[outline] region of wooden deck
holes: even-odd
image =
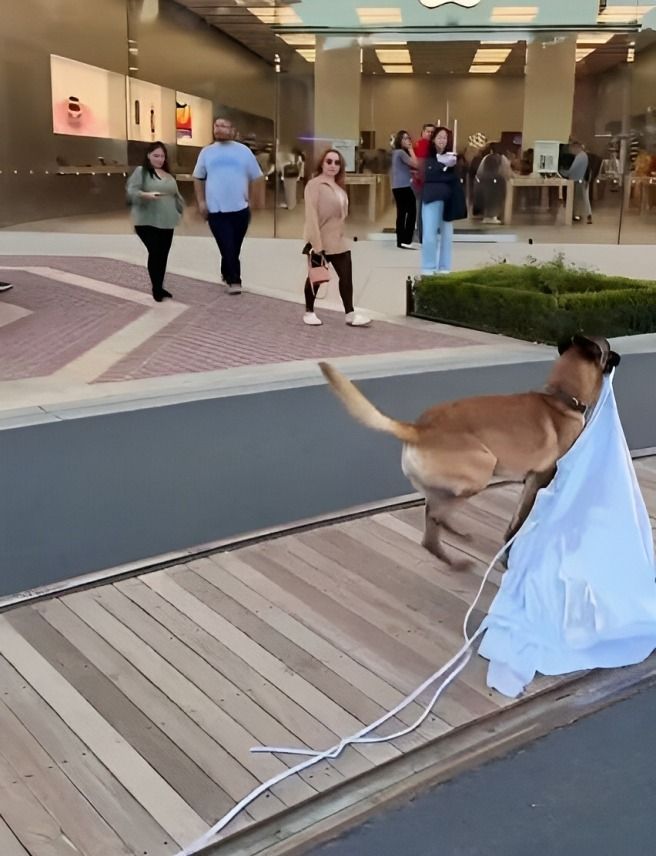
[[[260,743],[326,749],[391,709],[460,647],[462,619],[477,590],[482,572],[498,547],[518,490],[499,486],[474,499],[465,515],[475,537],[471,545],[452,540],[454,548],[475,557],[476,570],[462,575],[445,570],[420,547],[423,509],[412,507],[351,520],[266,541],[141,576],[17,608],[0,614],[0,856],[163,856],[191,843],[254,787],[299,759],[249,753],[250,747]],[[257,800],[226,831],[226,836],[278,814],[456,728],[494,714],[514,703],[485,688],[486,662],[476,656],[419,731],[391,744],[347,749],[341,757],[288,779]],[[656,458],[639,460],[635,467],[656,526]],[[421,708],[415,702],[390,728],[415,720]],[[494,573],[480,606],[487,609],[500,578]],[[529,691],[536,695],[558,681],[539,677]]]

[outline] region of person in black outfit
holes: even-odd
[[[391,168],[391,184],[397,210],[396,225],[396,237],[397,247],[405,249],[415,249],[412,245],[416,219],[416,199],[412,184],[412,176],[417,167],[417,161],[413,150],[412,141],[407,131],[399,130],[394,138]]]

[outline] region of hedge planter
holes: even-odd
[[[609,337],[656,332],[656,282],[603,275],[593,271],[569,265],[559,255],[554,261],[540,264],[530,259],[524,266],[501,263],[475,270],[422,278],[416,283],[414,296],[415,314],[424,318],[529,340],[552,343],[579,330]]]

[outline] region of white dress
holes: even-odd
[[[656,588],[652,531],[619,418],[610,378],[606,378],[594,413],[576,443],[558,462],[557,473],[551,484],[539,492],[534,506],[512,547],[507,571],[484,622],[486,630],[478,652],[489,660],[487,685],[510,697],[518,696],[538,672],[552,676],[586,669],[624,666],[642,661],[656,649]]]

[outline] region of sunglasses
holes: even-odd
[[[325,164],[330,165],[338,165],[338,167],[341,163],[339,159],[332,159],[326,158],[324,162]]]

